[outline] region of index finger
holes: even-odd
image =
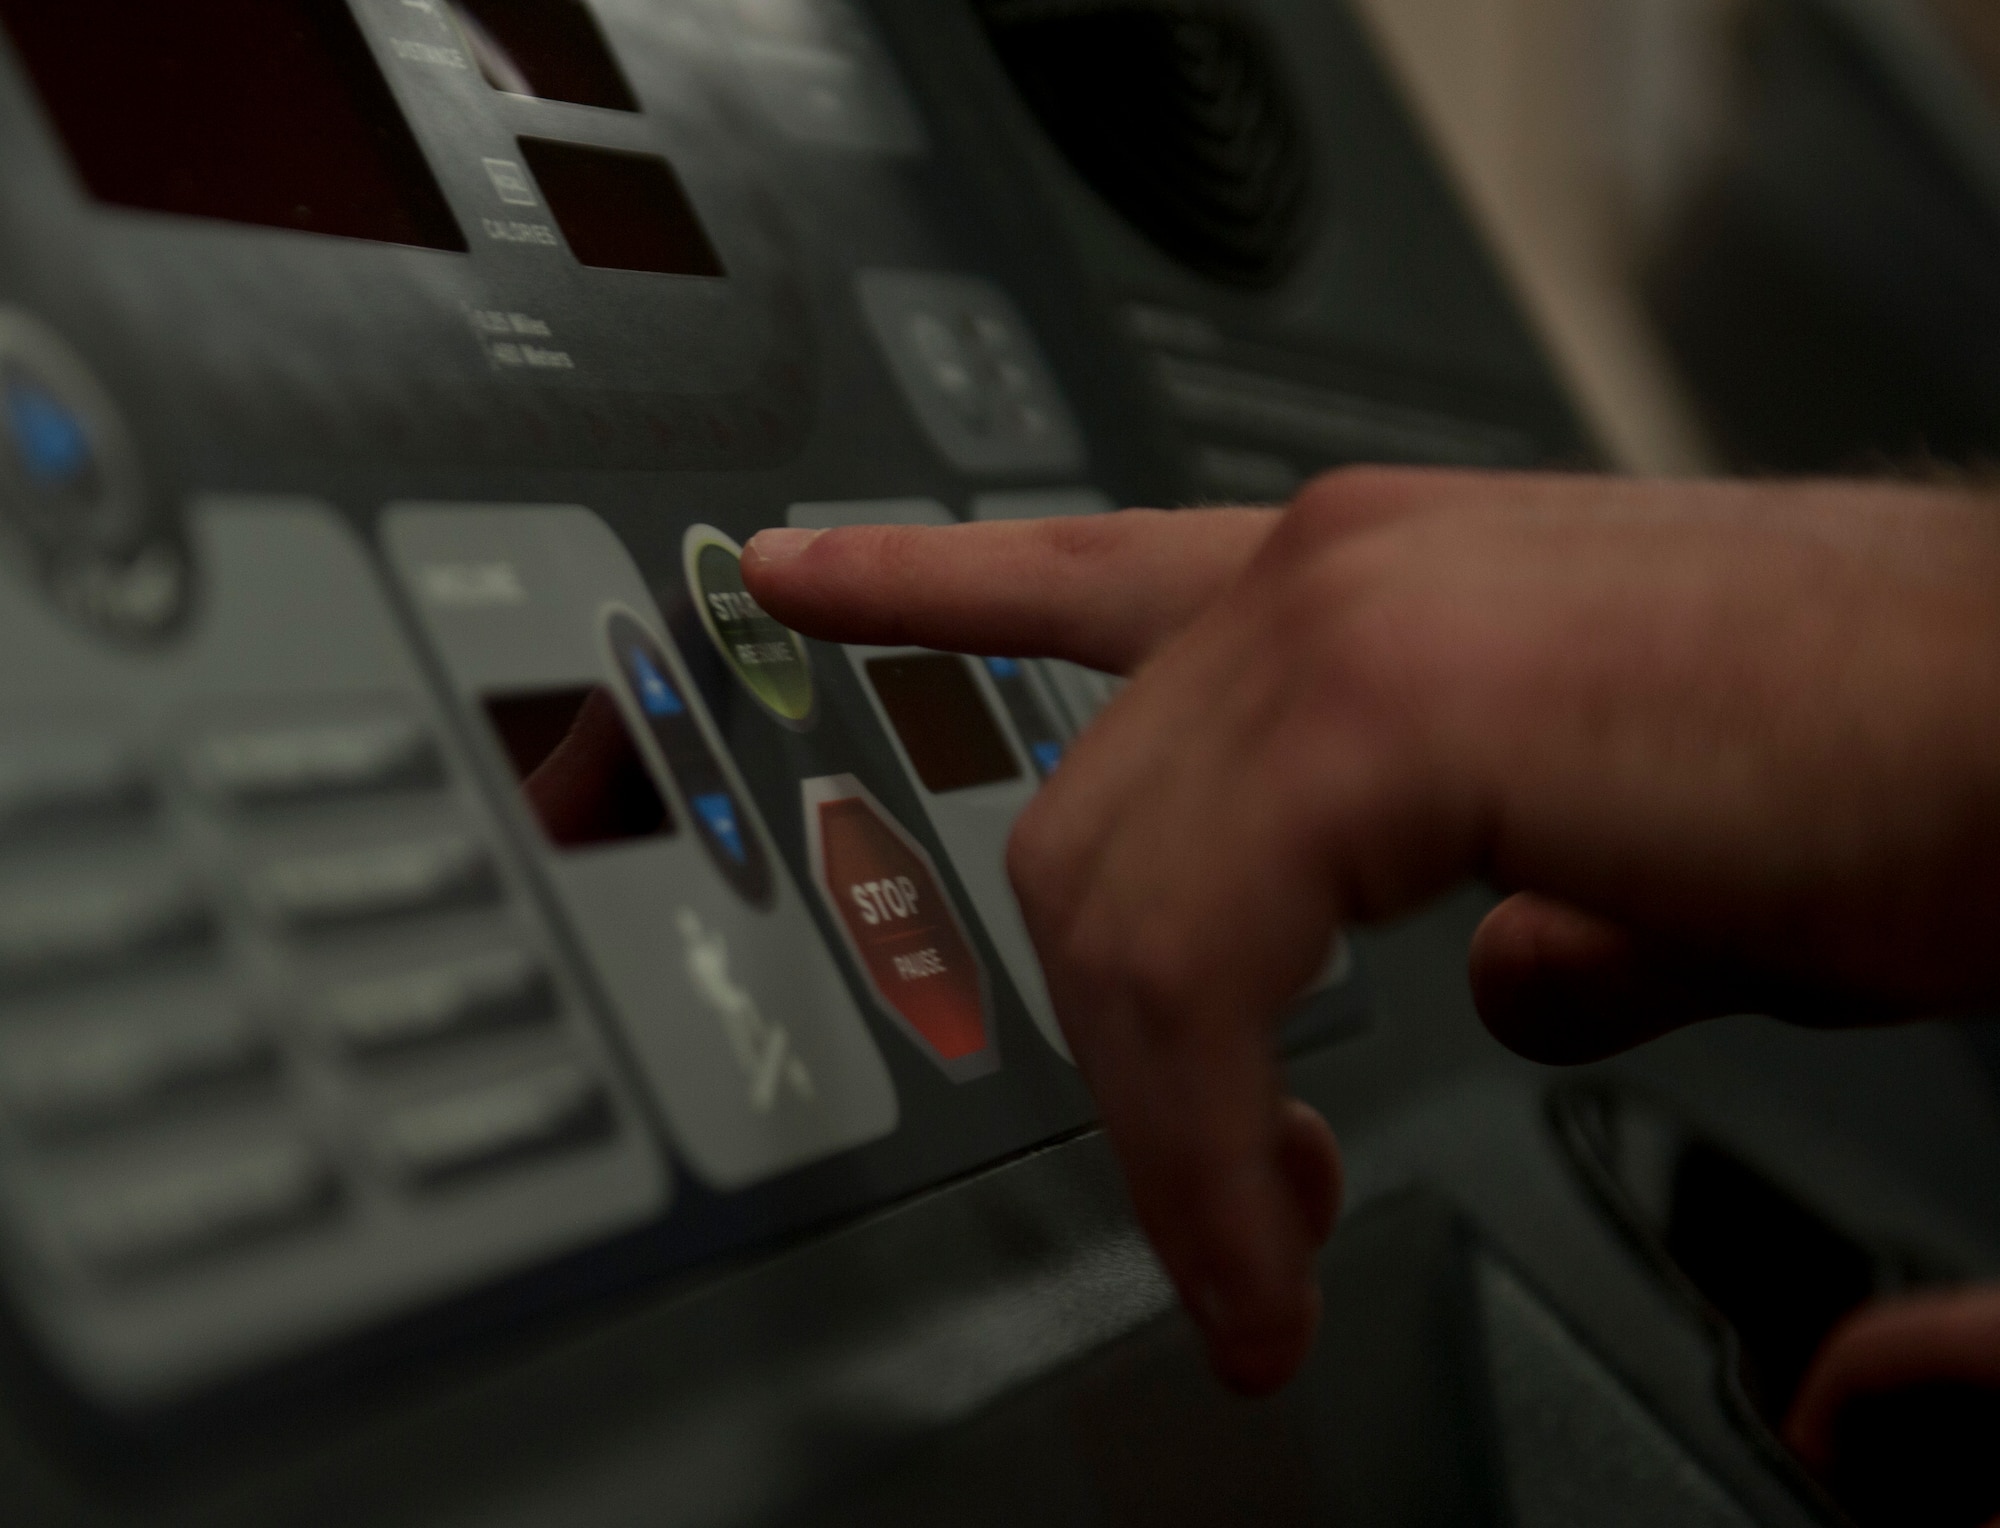
[[[823,531],[765,530],[750,539],[741,561],[746,588],[773,617],[805,634],[833,641],[883,646],[912,645],[1004,656],[1060,658],[1109,672],[1128,673],[1240,575],[1277,524],[1277,511],[1249,509],[1172,511],[1132,510],[1097,516],[947,526],[860,526]]]

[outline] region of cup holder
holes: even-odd
[[[1817,1482],[1780,1442],[1780,1429],[1815,1353],[1839,1320],[1867,1301],[1923,1286],[1957,1281],[1963,1272],[1927,1254],[1857,1238],[1732,1152],[1695,1131],[1662,1105],[1630,1090],[1596,1083],[1560,1088],[1550,1098],[1554,1131],[1577,1170],[1617,1225],[1667,1282],[1701,1314],[1718,1344],[1724,1397],[1753,1440],[1824,1505],[1829,1483],[1860,1522],[1913,1519],[1876,1519],[1836,1482]]]

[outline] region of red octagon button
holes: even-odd
[[[990,1019],[985,971],[928,855],[852,775],[806,780],[802,786],[813,873],[819,891],[882,1007],[956,1082],[991,1073],[1000,1064]]]

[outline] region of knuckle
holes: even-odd
[[[1124,944],[1126,989],[1154,1029],[1170,1033],[1181,1028],[1180,1018],[1192,1010],[1192,999],[1202,991],[1211,961],[1208,942],[1182,918],[1163,906],[1135,919]]]
[[[1292,514],[1325,530],[1336,530],[1359,519],[1407,505],[1427,480],[1425,475],[1413,469],[1378,466],[1348,466],[1321,473],[1305,484],[1293,501]]]
[[[1021,815],[1009,835],[1005,857],[1006,872],[1031,928],[1058,903],[1058,892],[1065,883],[1068,855],[1045,805],[1047,796],[1037,797]]]
[[[1398,649],[1399,601],[1376,548],[1346,546],[1322,554],[1274,586],[1265,597],[1265,613],[1275,651],[1288,665],[1301,664],[1322,679],[1363,679]]]
[[[1339,547],[1316,559],[1309,570],[1276,595],[1273,604],[1273,639],[1302,678],[1315,704],[1330,702],[1370,712],[1398,709],[1437,698],[1464,657],[1460,617],[1428,594],[1422,580],[1407,577],[1401,550],[1372,540]]]
[[[1067,972],[1076,987],[1097,1002],[1108,1002],[1135,1015],[1142,1026],[1158,1035],[1172,1033],[1201,990],[1208,955],[1196,929],[1164,898],[1138,904],[1093,897],[1077,909],[1060,932],[1058,947]]]

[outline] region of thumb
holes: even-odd
[[[1649,938],[1585,909],[1531,892],[1512,896],[1490,912],[1473,937],[1469,974],[1480,1016],[1497,1039],[1527,1059],[1558,1065],[1582,1064],[1612,1056],[1691,1023],[1732,1014],[1757,1013],[1822,1027],[1894,1022],[1914,1015],[1908,1007],[1828,988],[1677,941]]]

